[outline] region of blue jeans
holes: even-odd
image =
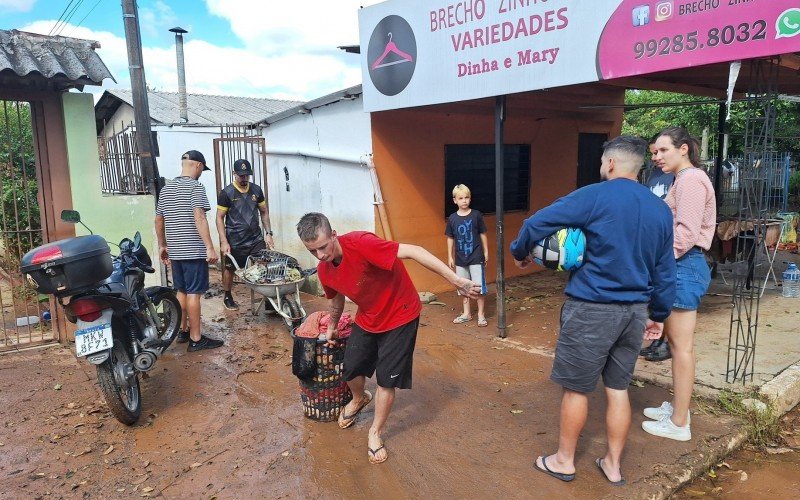
[[[710,270],[705,260],[702,250],[698,247],[694,247],[676,261],[677,280],[676,285],[676,297],[672,308],[686,310],[697,310],[699,306],[701,298],[707,291],[711,280]]]

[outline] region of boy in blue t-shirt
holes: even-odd
[[[662,171],[663,165],[659,164],[657,158],[657,149],[655,146],[655,142],[659,134],[651,138],[648,147],[651,156],[648,167],[649,167],[642,179],[642,183],[648,187],[654,194],[664,200],[675,179],[674,173],[666,173]],[[671,352],[665,335],[660,338],[655,340],[651,344],[640,351],[640,355],[645,357],[647,361],[663,361],[671,358]]]
[[[449,266],[459,275],[481,285],[481,296],[476,299],[477,305],[478,327],[488,327],[484,309],[485,301],[484,296],[487,292],[485,276],[485,265],[487,261],[488,249],[488,241],[486,233],[486,227],[481,212],[470,208],[471,192],[467,186],[459,183],[452,191],[453,201],[458,207],[457,211],[449,216],[446,226],[445,233],[447,237],[448,259]],[[470,298],[463,296],[463,313],[454,319],[452,323],[459,324],[471,322]]]

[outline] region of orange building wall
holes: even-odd
[[[446,263],[445,221],[443,204],[444,182],[444,145],[449,144],[494,144],[494,99],[419,108],[372,113],[373,154],[393,238],[399,242],[421,245]],[[558,91],[545,91],[508,96],[507,117],[504,130],[506,144],[531,144],[530,212],[507,212],[504,217],[505,239],[505,276],[509,277],[527,273],[515,267],[508,246],[529,214],[575,189],[577,183],[578,133],[607,133],[612,138],[620,133],[622,121],[622,107],[587,109],[588,105],[605,105],[622,106],[625,90],[598,84],[571,87]],[[405,261],[418,290],[439,292],[452,289],[451,285],[435,274],[413,262]],[[489,246],[487,281],[493,282],[496,277],[496,216],[485,216]],[[375,231],[380,235],[382,231],[379,221]],[[475,192],[482,186],[468,186]]]

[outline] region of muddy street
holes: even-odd
[[[630,386],[634,418],[622,468],[629,485],[622,490],[608,485],[592,463],[605,451],[603,391],[596,391],[590,398],[590,416],[578,449],[577,479],[568,485],[532,470],[535,455],[556,450],[560,389],[548,380],[562,296],[562,277],[516,280],[509,288],[509,340],[497,340],[495,329],[451,324],[461,300],[452,293],[439,296],[444,305],[424,305],[414,364],[414,389],[399,392],[385,436],[390,459],[383,465],[371,465],[367,459],[367,431],[374,412],[370,404],[353,427],[341,431],[335,423],[319,423],[303,417],[297,381],[291,374],[291,339],[279,317],[249,314],[249,294],[239,290],[240,312],[223,311],[220,296],[203,301],[207,333],[225,339],[227,345],[219,350],[187,353],[184,345],[173,345],[142,383],[143,414],[136,426],[124,427],[110,415],[97,387],[94,367],[76,359],[68,346],[5,354],[0,359],[0,475],[3,483],[0,498],[115,498],[164,497],[219,498],[492,497],[524,498],[568,495],[582,499],[609,496],[646,497],[666,490],[671,479],[715,448],[725,446],[739,426],[734,419],[699,414],[694,418],[692,443],[656,442],[642,432],[640,408],[661,403],[668,391],[648,384]],[[327,307],[324,299],[303,295],[303,303],[308,313]]]
[[[718,463],[675,495],[676,499],[707,498],[735,499],[778,498],[796,498],[800,489],[800,405],[781,419],[781,435],[778,443],[765,449],[743,448],[724,460]]]

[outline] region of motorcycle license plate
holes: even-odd
[[[88,322],[78,320],[79,329],[75,332],[75,341],[76,355],[80,357],[95,353],[104,350],[110,349],[113,344],[111,322],[112,310],[106,310],[96,321]]]

